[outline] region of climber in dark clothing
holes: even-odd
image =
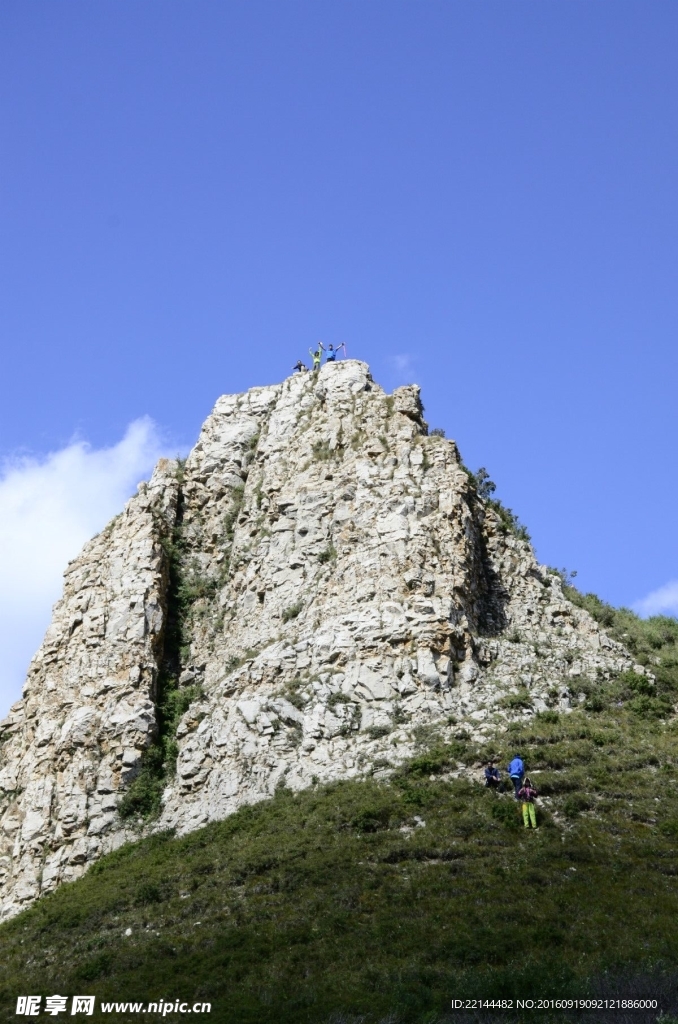
[[[488,762],[488,763],[484,771],[485,783],[485,787],[496,791],[498,789],[500,782],[500,772],[493,762]]]
[[[307,371],[306,365],[299,359],[292,369],[296,372]]]

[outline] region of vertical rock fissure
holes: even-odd
[[[176,735],[179,722],[190,706],[202,697],[203,689],[191,667],[191,642],[197,621],[214,610],[212,606],[231,576],[231,561],[238,519],[242,510],[249,471],[256,456],[260,433],[249,440],[249,460],[243,467],[242,483],[231,488],[230,506],[224,519],[221,539],[223,562],[217,574],[204,573],[196,557],[204,540],[199,516],[188,520],[185,487],[186,462],[179,460],[177,468],[178,490],[174,525],[163,546],[167,564],[166,614],[158,676],[154,694],[156,729],[154,740],[143,754],[139,771],[120,802],[118,810],[122,820],[136,820],[140,824],[159,815],[161,810],[163,789],[175,775],[178,747]],[[217,615],[212,627],[217,627]]]
[[[182,660],[189,641],[186,630],[190,616],[191,592],[184,569],[186,542],[184,524],[183,463],[179,462],[177,471],[178,489],[175,521],[170,534],[162,543],[167,563],[166,620],[162,640],[162,651],[154,697],[156,717],[156,733],[153,741],[144,753],[138,774],[128,788],[119,805],[119,813],[122,819],[147,819],[157,816],[162,806],[162,793],[167,780],[174,774],[177,756],[176,729],[181,716],[202,693],[200,685],[181,686]]]

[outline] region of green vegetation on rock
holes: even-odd
[[[150,747],[144,752],[139,773],[129,786],[119,805],[120,816],[124,819],[146,819],[160,813],[163,788],[174,773],[178,750],[175,736],[179,721],[192,702],[200,696],[200,686],[180,686],[179,679],[187,648],[189,634],[188,629],[195,602],[207,595],[208,589],[193,573],[187,572],[185,565],[185,539],[182,520],[182,499],[180,494],[178,514],[171,539],[164,544],[168,568],[167,620],[164,634],[163,657],[156,687],[156,734]],[[179,475],[183,474],[183,464],[179,462]]]
[[[515,534],[519,539],[529,542],[531,538],[526,526],[520,520],[513,510],[507,507],[498,499],[492,497],[496,490],[496,485],[490,478],[486,469],[482,467],[475,473],[471,472],[467,467],[463,467],[469,478],[478,497],[499,516],[502,532]]]
[[[678,619],[665,616],[656,616],[643,620],[626,608],[617,609],[607,604],[591,593],[583,595],[570,584],[563,587],[567,599],[589,612],[610,636],[622,643],[636,660],[638,666],[644,666],[647,674],[634,671],[625,673],[602,687],[596,687],[586,703],[590,711],[599,711],[606,707],[624,706],[647,718],[664,718],[672,714],[678,695]]]

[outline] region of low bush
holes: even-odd
[[[283,623],[286,623],[298,617],[303,608],[303,602],[300,600],[283,610],[282,617]]]
[[[533,701],[531,696],[527,690],[523,688],[514,693],[510,693],[499,700],[499,705],[510,710],[530,710],[533,706]]]
[[[563,811],[567,817],[573,818],[585,811],[588,811],[592,806],[592,801],[590,797],[580,793],[573,793],[566,798],[562,806]]]
[[[517,829],[521,827],[520,806],[513,798],[507,799],[498,799],[491,804],[490,812],[493,818],[509,829]]]
[[[336,550],[332,544],[330,544],[318,554],[318,560],[320,564],[325,564],[336,561],[337,555]]]

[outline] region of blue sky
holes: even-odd
[[[30,650],[37,645],[60,585],[54,566],[114,511],[159,452],[188,447],[218,394],[281,380],[314,341],[345,342],[387,389],[412,380],[421,384],[428,420],[455,438],[469,467],[487,466],[501,497],[528,525],[541,561],[578,570],[578,583],[616,604],[633,604],[664,588],[645,610],[678,609],[676,353],[678,6],[659,0],[333,0],[190,0],[59,0],[0,1],[0,459],[0,527],[15,568],[0,570],[0,641],[7,651],[0,692],[16,695]],[[41,577],[33,598],[17,605],[12,591]],[[109,473],[104,502],[91,481]]]

